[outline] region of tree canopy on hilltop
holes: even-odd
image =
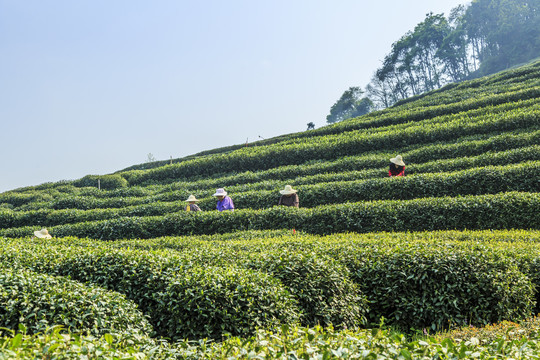
[[[448,15],[428,13],[424,20],[393,44],[389,53],[385,57],[380,68],[375,71],[371,80],[365,90],[367,97],[362,99],[371,100],[374,108],[388,107],[403,99],[439,88],[449,83],[488,75],[531,60],[540,56],[540,0],[473,0],[470,4],[457,6]],[[333,106],[327,118],[327,122],[336,122],[359,114],[351,115],[354,111],[358,98],[349,93],[353,89],[362,92],[359,88],[351,87]]]

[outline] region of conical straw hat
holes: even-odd
[[[401,166],[405,166],[405,164],[403,160],[401,155],[397,155],[395,158],[391,158],[390,161],[391,162],[397,165]]]
[[[47,229],[43,228],[42,230],[38,231],[34,231],[34,235],[39,238],[49,239],[53,238],[52,237],[49,233]]]
[[[187,200],[184,201],[187,202],[197,202],[201,200],[196,199],[194,195],[190,195]]]
[[[297,190],[294,190],[291,185],[286,185],[284,189],[285,190],[280,190],[280,193],[283,195],[289,195],[297,192]]]

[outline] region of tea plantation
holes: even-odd
[[[160,162],[133,166],[109,175],[89,175],[81,179],[21,188],[0,194],[0,359],[104,358],[109,359],[206,359],[449,358],[538,358],[540,354],[540,322],[533,317],[540,311],[540,62],[480,79],[454,84],[389,108],[319,129],[287,135],[250,144],[221,148],[175,160],[172,164]],[[301,208],[278,207],[279,191],[288,183],[298,190]],[[237,205],[234,212],[216,212],[213,192],[223,186]],[[388,177],[389,159],[400,153],[407,164],[405,177]],[[185,200],[191,193],[200,199],[201,212],[184,212]],[[34,231],[46,227],[54,239],[30,239]]]

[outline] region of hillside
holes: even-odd
[[[23,323],[27,348],[53,340],[32,334],[43,332],[49,326],[61,324],[72,332],[89,331],[96,339],[74,338],[65,346],[76,346],[88,341],[104,351],[111,351],[113,332],[117,351],[134,352],[126,343],[156,358],[226,358],[228,353],[271,352],[268,342],[277,341],[269,332],[280,325],[282,339],[301,335],[306,349],[315,347],[315,335],[336,346],[315,354],[334,354],[338,346],[375,351],[365,345],[386,342],[400,351],[436,354],[435,342],[424,348],[375,332],[362,332],[361,328],[377,327],[382,316],[395,330],[433,332],[471,324],[477,326],[525,318],[540,312],[538,267],[540,257],[540,61],[523,67],[476,80],[453,84],[381,111],[314,130],[291,134],[250,144],[221,148],[175,160],[173,164],[141,164],[110,174],[17,189],[0,194],[0,289],[15,289],[0,294],[0,327],[16,330]],[[279,191],[288,183],[298,190],[301,208],[278,207]],[[238,337],[207,347],[185,343],[158,345],[156,339],[223,339],[225,333]],[[235,202],[235,212],[216,212],[214,191],[223,186]],[[400,153],[406,163],[406,177],[388,178],[389,159]],[[202,212],[184,212],[185,200],[192,193],[199,199]],[[45,226],[53,236],[52,240],[30,239],[33,232]],[[502,351],[486,343],[469,345],[469,355],[477,351]],[[15,341],[4,331],[4,342],[11,344]],[[336,332],[345,328],[356,332]],[[364,341],[351,343],[351,337]]]
[[[86,236],[105,239],[225,232],[250,229],[294,228],[315,233],[346,231],[477,229],[514,227],[523,228],[535,227],[537,222],[520,214],[537,206],[539,154],[540,62],[478,80],[453,85],[401,105],[320,129],[278,137],[249,147],[217,149],[210,154],[179,159],[176,163],[147,170],[130,170],[102,176],[90,176],[71,182],[50,183],[0,194],[0,233],[6,236],[24,236],[46,225],[55,236]],[[225,187],[239,211],[227,215],[208,212],[195,216],[178,212],[191,193],[201,200],[201,209],[208,211],[216,207],[212,195],[217,187]],[[300,191],[301,211],[274,208],[284,184],[291,184]],[[405,178],[387,178],[388,159],[400,153],[407,163]],[[493,212],[492,207],[514,218],[494,219],[483,212]],[[421,209],[422,219],[412,213],[412,208]],[[468,221],[455,221],[455,211]],[[376,224],[371,217],[375,212],[379,215]],[[443,210],[447,215],[444,221],[439,216]],[[166,225],[158,228],[153,225],[158,222]],[[99,177],[101,190],[96,189]],[[486,205],[470,207],[472,203]],[[466,206],[470,213],[462,212]]]

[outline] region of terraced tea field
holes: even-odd
[[[230,146],[175,160],[173,164],[159,163],[139,165],[111,174],[18,189],[0,194],[0,328],[0,358],[52,358],[56,352],[73,357],[145,358],[298,358],[400,356],[406,359],[454,354],[458,357],[538,356],[536,338],[497,337],[499,344],[475,341],[458,343],[451,339],[427,338],[418,342],[380,328],[381,322],[403,333],[433,333],[466,326],[481,326],[525,319],[540,312],[540,62],[481,79],[454,84],[384,110],[311,131],[286,135],[245,146]],[[298,190],[301,208],[278,207],[279,191],[288,183]],[[216,212],[213,192],[223,186],[236,203],[235,212]],[[407,164],[405,177],[388,178],[388,160],[400,153]],[[201,212],[184,212],[185,200],[191,193],[200,199]],[[34,230],[49,228],[52,240],[30,239]]]

